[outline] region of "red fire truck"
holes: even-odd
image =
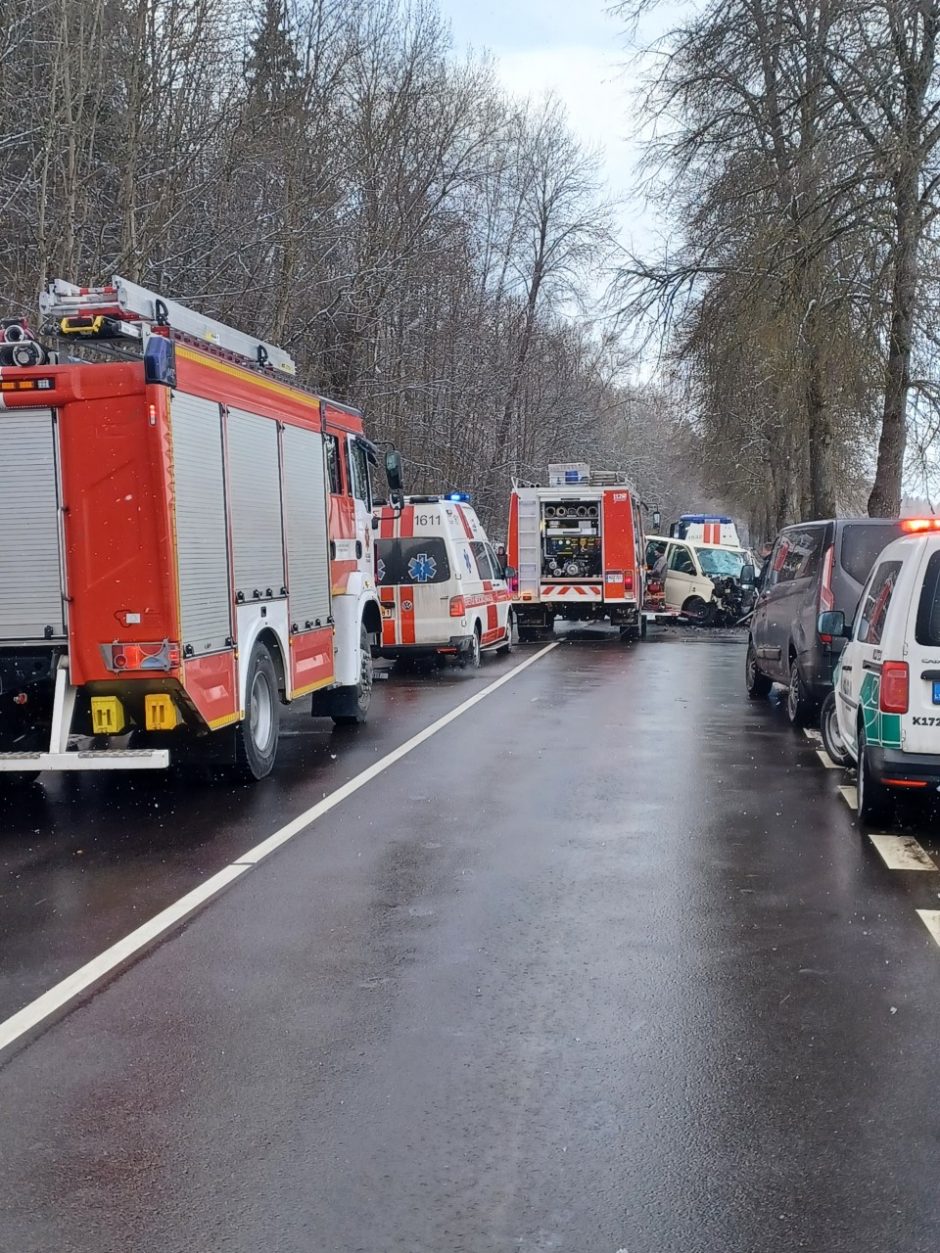
[[[521,639],[536,639],[552,631],[556,616],[570,620],[608,620],[619,627],[623,640],[639,638],[646,624],[641,612],[644,594],[644,539],[640,499],[619,472],[592,472],[582,463],[550,465],[548,487],[514,483],[510,503],[507,563],[517,571],[516,614]]]
[[[42,296],[43,343],[18,322],[3,323],[0,347],[0,771],[161,768],[173,758],[233,762],[246,779],[264,778],[276,760],[281,704],[312,693],[313,711],[343,723],[361,722],[368,711],[372,684],[372,646],[381,636],[381,611],[374,583],[371,478],[377,459],[358,412],[315,394],[297,383],[288,354],[117,277],[106,288],[81,288],[57,279]],[[389,480],[397,494],[400,461],[388,456]]]

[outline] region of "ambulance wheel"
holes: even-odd
[[[513,613],[510,611],[507,618],[507,635],[505,643],[499,646],[496,650],[497,655],[506,655],[510,654],[516,641],[514,636],[515,630],[515,619]]]
[[[850,761],[838,724],[836,708],[836,695],[834,691],[829,691],[823,703],[820,714],[820,730],[825,750],[831,760],[839,767],[845,767],[849,765]]]
[[[462,657],[462,664],[463,668],[474,669],[480,669],[482,657],[481,642],[481,637],[479,624],[476,624],[471,638],[469,647]]]
[[[885,786],[874,778],[868,758],[867,741],[864,720],[860,717],[858,729],[858,756],[856,789],[857,795],[857,814],[859,821],[868,825],[878,825],[884,822],[888,815],[890,795]]]
[[[261,780],[271,772],[275,762],[279,739],[280,704],[277,677],[271,654],[265,645],[259,642],[255,645],[250,659],[246,689],[245,717],[236,727],[236,773],[247,782]]]
[[[360,630],[360,672],[358,684],[339,689],[335,692],[332,717],[336,726],[357,725],[365,722],[371,703],[374,675],[371,642],[370,637],[363,623]]]

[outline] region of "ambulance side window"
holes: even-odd
[[[501,562],[491,544],[487,543],[485,548],[488,555],[494,572],[493,577],[497,580],[503,580],[505,576],[504,571],[505,561]]]
[[[342,489],[340,474],[338,444],[336,436],[328,435],[324,437],[324,453],[326,462],[327,478],[330,493],[336,495],[341,493]]]
[[[480,578],[484,580],[491,580],[500,577],[496,572],[495,562],[492,562],[490,553],[488,549],[488,545],[482,542],[472,542],[470,545]]]

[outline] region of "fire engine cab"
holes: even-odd
[[[348,724],[365,719],[372,689],[372,646],[381,635],[381,613],[373,573],[372,473],[378,459],[357,411],[310,392],[295,380],[295,364],[285,352],[116,277],[109,286],[85,289],[57,279],[42,296],[43,343],[20,323],[5,322],[0,345],[0,771],[162,768],[174,757],[234,763],[246,779],[264,778],[276,761],[280,705],[311,694],[314,712]],[[401,464],[394,453],[388,458],[394,496]]]
[[[619,472],[593,472],[583,463],[550,465],[548,487],[514,483],[510,500],[507,563],[519,573],[515,607],[520,639],[534,639],[552,631],[556,616],[571,620],[608,620],[619,627],[623,640],[639,638],[645,624],[641,611],[644,596],[645,550],[640,499]]]

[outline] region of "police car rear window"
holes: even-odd
[[[376,582],[380,586],[414,585],[445,582],[451,577],[451,573],[444,540],[436,538],[415,538],[413,539],[377,540],[375,547]]]
[[[840,557],[840,564],[849,576],[859,584],[865,584],[879,554],[892,539],[902,534],[899,523],[850,523],[843,528]]]
[[[919,601],[915,629],[916,642],[921,645],[931,647],[940,647],[940,552],[936,552],[929,558]]]

